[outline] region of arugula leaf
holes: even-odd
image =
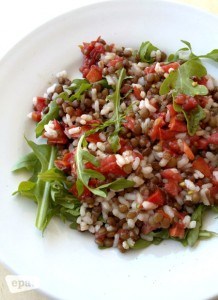
[[[92,85],[88,83],[82,83],[76,91],[71,97],[70,95],[69,101],[80,100],[82,95],[88,90],[89,90]]]
[[[29,171],[33,171],[36,165],[38,160],[33,152],[32,152],[30,153],[29,153],[20,158],[17,163],[13,166],[12,170],[13,172],[16,171],[23,169],[25,169]]]
[[[156,237],[151,241],[149,241],[141,239],[137,240],[132,248],[133,249],[138,250],[146,248],[153,244],[155,245],[159,245],[163,240],[163,239]]]
[[[41,230],[45,230],[47,215],[50,205],[51,198],[50,193],[50,184],[49,182],[45,182],[38,178],[34,189],[34,194],[36,198],[36,200],[38,204],[36,222],[36,227]],[[54,146],[46,145],[38,145],[36,144],[32,141],[27,140],[28,145],[31,147],[34,153],[40,162],[41,164],[41,171],[42,173],[54,167],[54,159],[56,158],[56,154],[57,150]]]
[[[57,168],[54,168],[47,170],[38,174],[38,178],[44,181],[50,181],[48,182],[56,181],[60,181],[65,182],[66,180],[66,176],[62,173],[64,172],[59,171]]]
[[[208,53],[203,55],[197,55],[193,53],[191,44],[187,41],[183,40],[181,40],[182,44],[183,42],[187,47],[179,49],[175,54],[170,54],[168,58],[168,61],[176,61],[179,59],[181,59],[185,61],[192,60],[192,59],[207,58],[215,61],[218,62],[218,49],[215,49]]]
[[[122,178],[120,179],[118,179],[112,182],[99,186],[99,189],[103,189],[110,188],[112,190],[119,191],[121,189],[130,188],[128,187],[133,187],[135,183],[132,181]]]
[[[94,177],[95,178],[100,178],[100,180],[104,180],[105,178],[102,174],[96,171],[90,169],[86,169],[84,165],[84,160],[89,162],[94,161],[94,156],[89,153],[88,151],[83,149],[83,148],[86,144],[85,138],[85,134],[83,134],[80,138],[77,148],[75,159],[77,170],[77,178],[76,185],[79,197],[83,192],[84,190],[84,186],[92,192],[93,194],[98,195],[102,197],[106,197],[106,192],[102,191],[97,188],[93,188],[89,187],[89,180]]]
[[[116,86],[115,91],[112,95],[108,96],[108,99],[113,101],[114,105],[114,113],[111,119],[114,123],[115,129],[113,133],[108,139],[109,142],[113,151],[116,153],[119,147],[119,135],[118,135],[121,128],[121,122],[120,105],[121,96],[120,95],[120,91],[123,81],[127,78],[126,76],[126,72],[125,68],[121,68],[123,69],[119,70],[119,77]]]
[[[37,137],[41,136],[44,129],[44,125],[48,124],[49,121],[54,119],[58,118],[59,114],[59,107],[54,99],[51,103],[50,101],[49,109],[48,113],[44,115],[42,119],[37,125],[35,129],[36,137]]]
[[[204,55],[197,56],[200,58],[208,58],[215,61],[216,62],[218,62],[218,49],[215,49],[210,52]]]
[[[204,207],[203,205],[199,205],[195,211],[193,212],[191,220],[194,221],[196,221],[196,227],[192,229],[189,229],[186,239],[189,246],[193,247],[195,245],[199,238],[200,230],[202,225],[202,221],[204,209]]]
[[[206,230],[200,230],[199,234],[199,238],[200,240],[209,239],[213,237],[217,237],[218,235],[216,232],[214,232]]]
[[[21,196],[33,199],[35,202],[36,200],[36,198],[34,193],[34,189],[36,184],[34,182],[30,181],[24,181],[20,182],[20,183],[18,187],[18,190],[11,195],[13,195],[20,194]]]
[[[144,42],[143,42],[140,47],[139,51],[140,61],[144,62],[153,63],[155,61],[155,57],[151,57],[152,50],[153,51],[160,50],[148,41]]]
[[[168,93],[172,90],[176,91],[174,92],[192,96],[199,95],[207,95],[208,91],[206,87],[203,85],[199,85],[193,86],[193,79],[189,79],[193,76],[201,77],[206,75],[207,73],[206,68],[201,64],[199,60],[190,60],[183,64],[176,70],[170,72],[169,76],[165,79],[161,85],[160,90],[160,95],[164,95]]]
[[[186,119],[187,123],[187,127],[189,135],[192,136],[195,134],[198,128],[200,121],[204,119],[206,116],[206,115],[203,109],[199,104],[196,108],[191,110],[192,111],[187,112],[183,110],[183,113]]]

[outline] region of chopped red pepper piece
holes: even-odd
[[[170,195],[174,197],[178,196],[180,189],[179,185],[177,180],[172,179],[168,179],[168,182],[164,184],[166,185],[164,187],[166,192],[170,194]]]

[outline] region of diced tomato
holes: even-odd
[[[186,132],[187,130],[186,124],[183,122],[176,119],[176,117],[172,117],[174,118],[171,118],[169,126],[169,129],[172,131],[182,132]]]
[[[181,152],[180,146],[178,144],[177,140],[171,140],[173,141],[169,141],[168,145],[171,151],[177,154],[180,154]]]
[[[131,129],[129,130],[134,131],[135,121],[135,119],[133,117],[127,116],[126,115],[125,122],[123,122],[123,126],[126,128]]]
[[[179,184],[178,186],[178,181],[172,179],[168,179],[168,181],[169,182],[165,183],[165,191],[170,194],[170,195],[176,197],[174,196],[178,196],[180,189]]]
[[[181,65],[177,62],[171,62],[173,63],[165,64],[161,64],[161,68],[162,68],[164,73],[168,73],[170,69],[174,69],[175,70],[179,68],[180,66]]]
[[[183,94],[180,94],[176,96],[174,101],[176,101],[174,102],[180,105],[184,104],[186,100],[187,95]]]
[[[208,97],[207,96],[203,96],[199,95],[200,96],[196,96],[200,106],[204,108],[208,103]]]
[[[92,65],[97,65],[95,64],[99,61],[101,54],[105,53],[105,49],[104,45],[100,42],[100,37],[95,41],[93,41],[89,43],[83,43],[83,46],[81,46],[81,50],[84,55],[83,62],[83,63],[80,69],[83,75],[83,77],[86,77],[89,72]]]
[[[31,116],[32,120],[36,122],[40,122],[41,120],[41,112],[37,111],[33,111]]]
[[[90,142],[94,143],[101,142],[101,140],[99,136],[99,134],[97,131],[96,133],[88,135],[86,138],[87,141]]]
[[[79,117],[80,116],[83,114],[82,110],[80,108],[76,108],[78,109],[75,109],[75,116]]]
[[[214,186],[209,189],[210,193],[210,196],[214,199],[216,199],[216,197],[218,194],[218,185],[216,186]]]
[[[160,189],[156,190],[151,196],[150,195],[146,201],[148,201],[157,205],[160,206],[164,205],[165,201],[165,200],[162,193]]]
[[[146,69],[144,71],[146,75],[148,74],[155,73],[155,65],[157,64],[144,68]]]
[[[140,94],[141,94],[141,89],[137,88],[139,87],[134,86],[133,89],[134,97],[135,95],[136,99],[141,100],[142,98]]]
[[[34,107],[36,111],[42,112],[45,107],[47,107],[46,99],[47,101],[47,99],[43,97],[37,97],[35,98],[34,99]]]
[[[205,85],[206,87],[208,79],[204,76],[199,79],[197,77],[196,82],[197,80],[198,84],[203,85]]]
[[[175,103],[176,103],[182,106],[182,107],[185,111],[189,111],[195,108],[198,104],[197,100],[193,97],[188,95],[183,94],[179,94],[175,99]]]
[[[88,188],[84,187],[84,191],[83,191],[82,195],[79,196],[78,193],[76,185],[76,182],[68,191],[78,198],[79,199],[81,200],[86,199],[86,198],[91,196],[92,194],[90,190]]]
[[[195,157],[191,149],[185,141],[183,141],[183,146],[184,152],[186,155],[190,160],[194,160]]]
[[[218,145],[218,132],[213,134],[208,138],[208,143],[211,144]]]
[[[211,177],[211,172],[209,167],[205,160],[201,157],[198,157],[193,163],[192,165],[194,169],[198,170],[199,171],[203,174],[204,174],[205,177]]]
[[[87,75],[86,74],[86,79],[91,83],[97,82],[98,81],[102,79],[102,70],[98,67],[94,65],[92,65]]]
[[[98,171],[103,174],[106,175],[110,174],[109,173],[119,176],[125,176],[126,174],[123,170],[118,164],[117,166],[116,157],[115,155],[109,155],[100,162],[100,166],[98,167]]]
[[[166,169],[161,172],[161,176],[166,179],[170,179],[174,180],[178,182],[182,181],[182,177],[179,172],[175,169],[171,169],[173,168],[169,169]]]
[[[58,121],[54,119],[53,121],[54,127],[54,129],[57,133],[57,137],[46,137],[43,133],[43,137],[46,138],[47,138],[48,144],[53,144],[51,145],[60,144],[66,144],[68,141],[67,137],[64,132],[64,130],[61,125]]]
[[[108,67],[113,66],[111,67],[115,67],[118,62],[122,62],[123,61],[123,57],[117,56],[115,58],[109,61],[108,66]]]
[[[208,140],[204,138],[200,138],[197,142],[197,145],[198,149],[206,150],[208,146],[209,142]]]
[[[160,140],[164,140],[162,141],[167,140],[174,139],[176,134],[179,132],[168,130],[166,130],[159,128],[159,132]]]
[[[177,113],[174,109],[172,104],[168,104],[167,107],[169,111],[170,115],[171,118],[175,116],[176,116]]]
[[[171,237],[177,237],[181,239],[184,238],[185,232],[184,224],[180,223],[174,223],[169,230],[169,233]]]
[[[122,138],[120,138],[120,149],[118,151],[119,154],[121,154],[125,151],[129,150],[133,150],[132,146],[129,141]]]
[[[162,117],[158,117],[154,122],[153,126],[150,131],[150,137],[152,141],[154,141],[159,138],[159,129],[165,125],[165,123]]]
[[[75,154],[74,152],[69,152],[65,154],[61,160],[55,160],[55,165],[58,169],[63,170],[70,169],[71,167],[71,165],[73,161]]]

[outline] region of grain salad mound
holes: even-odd
[[[218,60],[218,49],[214,50],[205,55],[194,55],[190,43],[182,41],[186,46],[167,58],[166,54],[149,42],[143,42],[139,50],[108,44],[100,38],[80,46],[83,56],[83,60],[80,70],[84,78],[71,80],[65,70],[57,74],[57,82],[48,88],[43,97],[34,97],[33,102],[33,110],[28,116],[38,123],[35,130],[36,136],[46,140],[48,144],[39,144],[26,140],[32,151],[18,162],[14,170],[25,168],[33,173],[28,181],[21,182],[16,193],[33,199],[38,205],[36,225],[40,230],[44,230],[53,216],[58,216],[71,222],[70,226],[82,232],[88,231],[94,235],[95,241],[100,247],[117,247],[122,253],[132,248],[137,249],[157,244],[166,239],[174,239],[192,247],[199,239],[213,237],[215,233],[201,229],[203,214],[207,207],[217,211],[218,199],[218,88],[202,63],[204,59]]]

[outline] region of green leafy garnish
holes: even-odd
[[[114,123],[115,129],[113,133],[110,136],[108,140],[110,144],[113,151],[116,152],[119,148],[119,135],[118,135],[121,128],[121,121],[122,119],[120,111],[120,99],[121,101],[120,91],[123,81],[127,78],[126,75],[126,71],[123,67],[119,72],[119,77],[116,86],[115,91],[112,95],[108,96],[108,99],[114,102],[114,113],[110,121],[111,121]]]
[[[190,43],[190,42],[183,40],[180,41],[185,44],[187,47],[182,48],[178,50],[175,54],[170,54],[168,58],[168,60],[169,62],[174,61],[181,59],[185,61],[193,59],[197,59],[204,58],[210,59],[215,61],[218,62],[218,49],[215,49],[208,53],[203,55],[197,55],[193,53],[191,44]]]
[[[36,137],[37,137],[41,136],[44,129],[44,125],[48,124],[49,121],[58,118],[59,114],[59,107],[54,99],[49,105],[49,109],[48,113],[44,115],[42,119],[37,125],[35,129]]]
[[[117,191],[121,189],[132,187],[134,186],[134,182],[128,180],[124,178],[121,178],[109,183],[105,184],[103,184],[95,188],[90,187],[89,184],[89,180],[92,178],[98,179],[100,181],[104,181],[105,177],[99,172],[94,170],[85,168],[85,163],[88,162],[92,163],[93,165],[97,167],[99,166],[99,162],[97,161],[96,157],[89,153],[87,149],[86,150],[87,143],[85,139],[85,134],[83,134],[80,138],[77,148],[75,158],[77,170],[77,178],[76,185],[79,197],[83,192],[85,187],[89,190],[94,194],[102,197],[106,197],[107,195],[107,189],[111,189]]]
[[[206,68],[202,65],[200,61],[196,60],[190,60],[183,64],[176,70],[172,71],[169,75],[163,82],[160,88],[160,95],[164,95],[172,91],[177,94],[184,94],[192,96],[199,95],[207,95],[208,91],[206,87],[203,85],[193,85],[194,81],[190,78],[194,76],[200,77],[205,76],[207,73]]]
[[[182,106],[176,103],[175,104],[174,98],[175,100],[175,96],[173,94],[173,106],[175,111],[178,112],[182,112],[184,115],[187,123],[187,127],[189,135],[192,136],[195,134],[199,126],[200,121],[204,119],[206,115],[204,110],[203,109],[200,105],[197,105],[197,107],[189,111],[186,111],[182,109]]]
[[[203,205],[199,205],[195,211],[193,212],[191,220],[194,221],[196,221],[196,227],[192,229],[189,229],[186,239],[189,246],[193,247],[199,239],[200,230],[202,225],[202,221],[204,209],[204,207]]]
[[[195,82],[191,78],[194,76],[201,77],[207,74],[206,68],[203,66],[199,60],[190,60],[180,66],[177,70],[172,71],[169,75],[163,82],[160,88],[160,95],[165,95],[172,91],[173,97],[173,104],[175,111],[183,113],[187,122],[187,127],[189,135],[194,135],[198,128],[200,121],[205,118],[205,113],[199,104],[195,109],[188,112],[182,109],[182,106],[175,103],[175,99],[178,94],[185,94],[190,96],[203,95],[207,95],[209,90],[203,85],[196,84],[198,85],[192,84]]]
[[[155,51],[160,50],[148,41],[145,42],[143,42],[140,47],[139,51],[140,61],[149,63],[153,63],[155,61],[155,57],[152,57],[151,54],[154,50]]]
[[[77,148],[75,158],[77,170],[77,178],[76,185],[79,197],[83,192],[85,187],[90,190],[93,194],[103,197],[106,197],[106,193],[97,188],[91,188],[89,185],[89,180],[92,178],[96,178],[100,180],[104,180],[105,178],[102,174],[94,170],[88,169],[86,169],[84,165],[86,161],[87,162],[91,162],[94,166],[98,166],[98,162],[95,157],[86,150],[84,150],[84,148],[87,144],[85,140],[85,135],[83,134],[80,138]]]
[[[83,94],[91,88],[92,84],[91,84],[85,79],[77,79],[73,80],[70,86],[66,88],[70,91],[69,93],[65,91],[65,92],[60,93],[56,98],[56,99],[59,98],[64,99],[62,100],[71,102],[75,100],[80,100]]]

